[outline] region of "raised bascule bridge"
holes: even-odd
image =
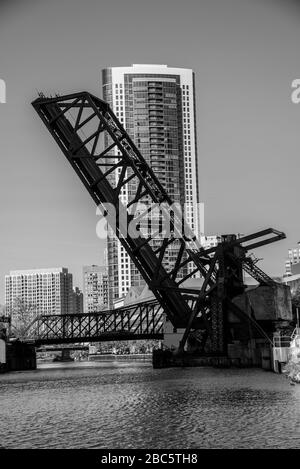
[[[106,102],[87,92],[82,92],[63,96],[47,97],[40,95],[32,104],[34,108],[87,190],[97,206],[103,207],[103,212],[109,220],[111,207],[118,217],[113,228],[116,236],[131,258],[153,295],[153,300],[105,312],[77,315],[39,316],[31,326],[32,336],[37,345],[72,343],[107,340],[154,338],[164,339],[164,350],[155,351],[153,357],[154,366],[174,365],[201,357],[200,362],[257,364],[262,355],[261,351],[271,347],[273,331],[291,321],[291,307],[288,287],[276,282],[258,267],[252,253],[253,249],[284,239],[286,234],[271,228],[238,238],[232,234],[222,236],[219,245],[205,250],[186,223],[182,219],[182,215],[139,150]],[[142,227],[145,219],[154,219],[159,206],[161,219],[168,222],[171,230],[163,233],[155,223],[153,228],[132,234],[131,226]],[[248,289],[244,282],[244,273],[256,280],[259,285]],[[171,249],[175,257],[170,264],[168,253]],[[196,287],[188,280],[193,277],[198,283]]]

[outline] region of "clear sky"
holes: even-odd
[[[7,104],[0,104],[0,224],[0,303],[4,302],[4,275],[13,269],[65,266],[74,274],[75,284],[81,286],[81,273],[83,264],[102,263],[104,243],[96,237],[97,216],[92,200],[30,105],[39,90],[49,93],[67,93],[86,89],[100,96],[101,69],[108,66],[120,66],[135,63],[153,63],[192,68],[196,74],[200,192],[201,201],[205,203],[205,225],[207,234],[240,232],[249,233],[271,226],[287,233],[287,240],[256,250],[256,256],[264,258],[260,265],[271,275],[282,275],[287,249],[300,241],[299,212],[300,105],[291,103],[291,82],[300,76],[300,2],[287,0],[111,0],[107,1],[85,0],[0,0],[0,78],[7,82]]]

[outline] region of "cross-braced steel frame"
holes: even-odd
[[[37,346],[55,344],[60,344],[124,340],[155,339],[163,339],[163,310],[156,300],[141,303],[130,306],[104,312],[84,314],[52,315],[48,315],[38,316],[31,325],[27,333]]]
[[[226,317],[229,310],[252,322],[258,330],[258,325],[241,310],[234,305],[231,300],[244,289],[242,273],[243,269],[262,284],[273,284],[272,279],[259,269],[247,254],[249,250],[284,238],[285,234],[271,228],[239,239],[234,236],[224,237],[220,246],[205,250],[200,245],[195,236],[183,220],[182,213],[176,209],[172,201],[154,173],[108,105],[103,101],[87,92],[49,98],[41,96],[32,103],[34,107],[92,197],[97,205],[111,204],[116,210],[118,220],[114,228],[116,235],[128,253],[169,319],[176,328],[186,328],[181,344],[183,348],[190,330],[205,326],[212,339],[212,352],[226,354],[225,332],[226,326]],[[147,236],[134,236],[130,234],[129,224],[134,220],[137,224],[160,204],[171,209],[172,217],[166,209],[161,216],[171,220],[171,232],[157,243],[160,233],[151,233]],[[190,288],[183,284],[188,278],[199,274],[204,280],[201,288]],[[171,266],[166,263],[167,248],[177,245],[175,262]],[[144,212],[140,213],[137,204],[146,200],[148,204]],[[178,227],[184,225],[184,233],[178,235]],[[127,199],[121,196],[127,193]],[[250,242],[258,238],[262,238],[255,242]]]

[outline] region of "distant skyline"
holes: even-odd
[[[193,69],[196,77],[197,123],[200,201],[205,203],[205,225],[207,234],[250,233],[270,226],[285,232],[288,239],[254,251],[258,258],[265,258],[259,265],[270,275],[283,275],[288,248],[296,246],[300,236],[298,213],[300,138],[300,106],[291,102],[291,82],[300,77],[300,2],[285,0],[185,0],[154,0],[150,2],[134,0],[113,0],[109,2],[69,0],[26,0],[9,0],[0,2],[0,79],[5,80],[7,88],[7,104],[0,104],[0,150],[1,154],[0,189],[0,303],[4,303],[4,276],[11,270],[65,266],[74,276],[74,285],[82,287],[82,265],[103,264],[104,242],[96,237],[96,209],[88,194],[29,104],[41,89],[45,94],[66,93],[87,90],[101,97],[101,69],[111,66],[123,66],[135,63],[152,63]]]

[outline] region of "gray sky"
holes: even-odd
[[[100,69],[109,66],[129,65],[133,63],[158,63],[193,68],[196,74],[200,185],[200,195],[206,210],[205,222],[207,234],[240,232],[249,233],[271,226],[286,232],[288,239],[254,251],[265,260],[260,264],[269,274],[281,275],[288,248],[300,241],[299,210],[300,105],[293,104],[290,100],[292,79],[300,78],[300,7],[297,1],[263,0],[114,0],[106,1],[80,0],[1,0],[0,5],[0,77],[7,82],[7,104],[0,104],[0,152],[1,161],[0,184],[0,302],[4,302],[4,275],[12,269],[67,266],[74,275],[76,284],[81,285],[81,265],[102,262],[103,243],[98,240],[95,230],[97,218],[92,200],[30,105],[39,90],[49,93],[67,93],[85,89],[100,96]]]

